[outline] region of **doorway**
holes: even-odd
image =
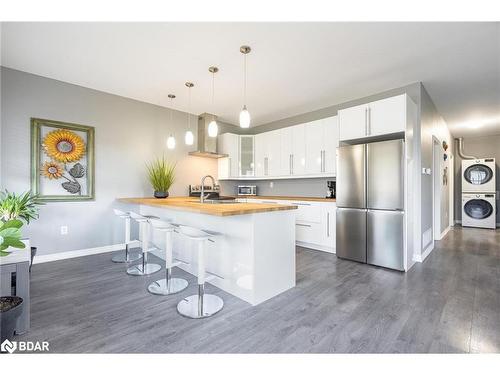
[[[442,164],[441,162],[442,158],[441,145],[438,139],[433,136],[433,145],[432,150],[433,160],[432,175],[433,197],[432,201],[433,203],[433,240],[441,240],[441,184]]]

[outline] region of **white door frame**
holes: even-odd
[[[434,136],[432,136],[432,224],[433,240],[441,240],[441,229],[440,231],[441,217],[440,211],[441,205],[441,153],[441,144],[439,140]]]

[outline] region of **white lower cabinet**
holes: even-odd
[[[336,202],[321,202],[311,201],[289,200],[259,199],[248,198],[244,201],[251,203],[284,204],[297,206],[296,215],[296,241],[297,245],[304,247],[328,252],[335,253],[335,222]]]

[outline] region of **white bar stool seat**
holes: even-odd
[[[182,225],[179,225],[179,232],[188,239],[198,243],[198,270],[197,274],[198,282],[198,294],[187,297],[180,301],[177,306],[178,313],[184,316],[195,319],[210,317],[220,311],[224,305],[222,298],[211,294],[205,294],[204,289],[205,282],[216,275],[206,276],[207,272],[205,268],[205,258],[206,244],[215,234],[195,228]]]
[[[131,242],[130,235],[130,213],[115,209],[114,210],[115,215],[125,220],[125,243],[124,241],[125,248],[124,252],[117,254],[112,257],[112,261],[116,263],[127,263],[132,262],[138,260],[143,256],[139,253],[130,253],[129,248]]]
[[[149,238],[150,232],[150,220],[157,218],[156,216],[152,216],[140,215],[134,212],[130,212],[130,217],[139,223],[141,234],[142,239],[141,243],[142,251],[142,263],[138,265],[133,265],[127,269],[127,274],[134,276],[140,276],[149,275],[159,271],[161,269],[161,265],[154,263],[148,263],[148,255],[149,251],[155,249],[149,247],[150,242]]]
[[[165,270],[166,268],[165,278],[155,281],[148,286],[148,291],[153,294],[158,295],[168,295],[177,293],[187,288],[188,284],[187,280],[180,278],[171,278],[172,268],[178,266],[181,262],[173,262],[173,234],[174,230],[177,226],[167,221],[155,219],[151,219],[150,222],[154,230],[156,230],[164,233],[165,237]]]

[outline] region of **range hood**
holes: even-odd
[[[214,158],[219,158],[228,157],[228,154],[221,154],[217,153],[217,137],[208,137],[208,125],[215,117],[213,114],[204,113],[198,117],[197,144],[197,150],[195,151],[189,152],[189,155],[201,157]]]

